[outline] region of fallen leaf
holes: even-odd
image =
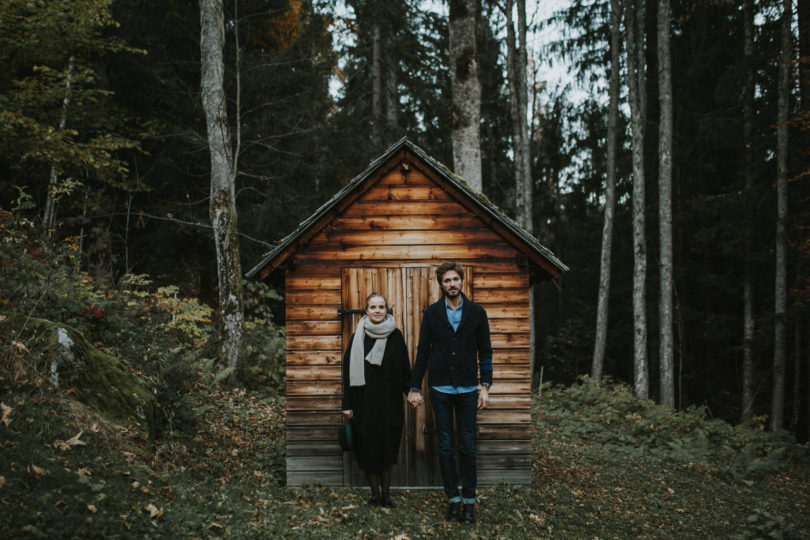
[[[49,473],[46,469],[39,467],[35,465],[31,465],[30,468],[36,475],[41,475]]]
[[[342,510],[352,510],[357,508],[357,505],[352,504],[342,507]]]
[[[82,445],[86,445],[86,443],[78,438],[84,433],[82,429],[78,434],[71,438],[65,441],[58,440],[54,442],[53,446],[58,449],[62,451],[69,450],[73,446]]]
[[[404,534],[400,534],[394,537],[394,540],[410,540],[410,537],[403,533]]]
[[[6,480],[4,476],[0,476],[0,488],[2,488],[6,482]]]
[[[14,409],[8,406],[4,403],[0,403],[0,408],[2,411],[2,418],[0,421],[7,426],[10,424],[10,415],[13,410]]]
[[[162,509],[158,509],[154,504],[151,503],[145,507],[145,510],[149,512],[149,516],[150,518],[159,517],[163,514],[163,510]]]
[[[30,352],[25,345],[21,342],[16,341],[12,341],[12,345],[16,347],[19,352],[26,353],[30,353]]]
[[[91,476],[91,471],[87,468],[81,468],[77,470],[77,473],[80,477],[85,476]]]
[[[90,512],[95,513],[97,512],[97,508],[93,505],[88,503],[87,508]]]
[[[90,431],[94,433],[98,433],[99,431],[98,423],[96,422],[90,427]]]
[[[222,529],[223,527],[223,526],[215,522],[212,522],[209,527],[209,528]]]

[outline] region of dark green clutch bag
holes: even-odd
[[[348,451],[353,450],[354,446],[353,435],[352,430],[351,423],[346,424],[342,425],[338,428],[338,440],[341,447],[344,451]]]

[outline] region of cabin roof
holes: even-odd
[[[404,137],[391,146],[380,156],[370,163],[367,169],[355,177],[294,230],[279,242],[274,248],[264,255],[260,262],[247,272],[246,277],[252,278],[261,272],[263,274],[281,265],[298,247],[309,239],[313,228],[317,226],[317,232],[328,224],[324,219],[348,197],[359,190],[373,175],[381,167],[401,151],[406,150],[410,152],[433,169],[439,176],[453,187],[485,215],[502,226],[521,250],[532,260],[539,264],[550,278],[556,277],[569,269],[553,253],[490,201],[486,196],[470,187],[465,180],[425,152],[408,139]]]

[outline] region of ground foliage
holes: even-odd
[[[169,538],[255,537],[316,538],[491,538],[556,537],[663,538],[672,537],[807,538],[810,522],[806,509],[810,502],[808,449],[770,435],[757,427],[735,428],[692,412],[675,414],[633,398],[628,387],[580,384],[567,388],[544,389],[544,395],[534,403],[533,478],[531,489],[500,485],[481,489],[476,525],[447,524],[442,518],[444,499],[439,490],[395,491],[393,510],[366,506],[367,490],[316,486],[284,488],[284,400],[268,392],[226,388],[213,384],[217,376],[203,373],[189,393],[194,429],[174,430],[152,442],[138,425],[115,425],[76,401],[69,391],[53,389],[42,380],[12,385],[4,378],[0,495],[0,533],[5,537],[63,537],[67,536]],[[735,459],[761,460],[762,466],[750,466],[745,475],[734,474]]]

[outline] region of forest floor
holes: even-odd
[[[494,486],[481,489],[475,525],[444,522],[444,497],[438,490],[395,490],[392,510],[368,506],[364,489],[311,486],[284,488],[284,399],[239,389],[198,388],[194,395],[197,418],[194,432],[168,433],[161,442],[151,442],[140,427],[111,424],[71,398],[71,393],[31,381],[13,385],[0,378],[3,417],[0,426],[0,536],[4,538],[210,538],[214,537],[309,538],[810,538],[810,449],[753,429],[734,428],[696,413],[671,413],[646,402],[639,404],[623,386],[582,385],[548,390],[534,404],[532,487]]]

